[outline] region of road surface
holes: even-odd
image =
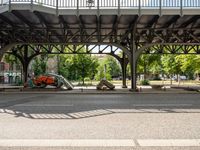
[[[6,94],[0,93],[0,150],[9,149],[15,150],[28,149],[28,150],[41,149],[59,150],[64,149],[84,150],[89,149],[103,149],[145,150],[150,149],[154,150],[177,149],[200,149],[200,94],[142,94],[58,94]]]

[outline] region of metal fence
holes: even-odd
[[[17,85],[21,83],[22,81],[22,69],[21,65],[17,65],[15,64],[12,68],[10,65],[6,63],[0,62],[0,84],[12,84]]]
[[[19,4],[26,3],[30,3],[40,5],[48,6],[58,8],[83,8],[91,7],[108,8],[118,8],[123,7],[121,8],[142,7],[200,7],[200,0],[0,0],[0,5],[4,5],[14,3],[21,3]]]

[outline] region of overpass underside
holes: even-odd
[[[41,54],[50,54],[54,53],[59,54],[65,53],[66,48],[71,49],[66,53],[73,54],[79,53],[82,46],[86,48],[85,54],[95,53],[100,54],[106,53],[113,56],[121,63],[124,80],[123,84],[126,86],[125,80],[126,74],[126,66],[130,61],[132,76],[132,89],[136,90],[136,70],[137,60],[141,53],[174,54],[200,54],[200,2],[193,0],[188,3],[189,0],[180,1],[180,3],[176,3],[165,5],[161,0],[152,6],[146,6],[138,0],[139,3],[133,3],[132,8],[130,4],[135,1],[124,0],[131,3],[122,5],[120,0],[114,0],[106,7],[102,3],[103,0],[94,1],[91,5],[87,4],[89,1],[79,4],[81,0],[69,0],[75,4],[70,6],[59,0],[50,0],[51,4],[45,4],[46,0],[40,0],[41,2],[26,0],[14,0],[6,1],[4,0],[0,2],[0,58],[6,53],[14,54],[22,63],[24,70],[24,80],[27,81],[27,67],[32,58]],[[123,56],[118,55],[117,50],[119,49],[123,51]],[[102,49],[98,45],[107,45]],[[91,51],[96,47],[100,48],[96,51]]]

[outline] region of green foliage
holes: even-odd
[[[196,62],[195,64],[195,68],[194,71],[195,69],[195,74],[200,74],[200,65],[199,67],[200,61],[200,55],[197,55],[194,60]]]
[[[117,61],[116,59],[111,56],[106,56],[105,59],[101,60],[100,63],[99,67],[98,68],[98,72],[95,77],[96,80],[100,80],[106,78],[106,80],[111,80],[113,76],[114,77],[119,77],[121,74],[121,70],[120,66]]]
[[[88,76],[87,78],[86,76],[85,81],[91,81],[91,80]]]
[[[7,54],[4,55],[4,60],[5,62],[10,64],[12,66],[15,64],[20,64],[20,62],[18,58],[13,55]]]
[[[140,83],[140,85],[150,85],[149,80],[141,80]]]
[[[129,62],[126,69],[127,75],[129,78],[131,75],[131,67]]]
[[[103,62],[102,64],[101,62],[98,68],[98,71],[95,77],[95,79],[100,81],[101,80],[105,78],[107,80],[111,80],[112,78],[110,73],[110,69],[109,66],[106,65],[106,73],[105,70],[105,63]]]
[[[174,55],[163,55],[161,59],[162,61],[163,69],[164,73],[168,75],[177,74],[181,74],[181,72],[182,72],[180,68],[181,67],[181,63],[176,57],[178,56]]]
[[[169,75],[172,74],[181,74],[185,75],[190,78],[188,79],[193,79],[195,73],[198,73],[200,70],[199,65],[200,61],[199,56],[195,55],[163,55],[162,58],[162,62],[164,69],[165,73]]]
[[[41,74],[44,74],[46,71],[48,56],[46,55],[40,55],[42,56],[35,57],[32,64],[33,71],[36,77],[37,76]]]
[[[141,56],[138,61],[138,63],[137,70],[139,74],[144,74],[146,77],[146,74],[154,74],[155,76],[155,77],[159,75],[157,74],[165,74],[169,77],[171,77],[175,75],[186,75],[189,79],[193,79],[195,74],[199,74],[200,72],[200,66],[199,68],[200,60],[200,56],[198,55],[184,55],[186,54],[180,55],[169,55],[171,54],[161,55],[150,54],[146,55],[141,55]],[[143,78],[146,79],[146,78],[147,77]]]
[[[111,56],[106,56],[105,62],[104,62],[109,69],[109,72],[112,77],[117,77],[121,75],[121,69],[119,64],[115,58]]]
[[[82,84],[84,84],[85,78],[90,78],[88,79],[93,80],[96,73],[97,73],[97,69],[99,65],[98,63],[98,59],[95,57],[90,55],[82,54],[78,54],[74,55],[60,55],[59,58],[58,73],[62,75],[68,79],[71,80],[81,80],[82,82]],[[81,49],[80,52],[85,51],[85,49]],[[67,49],[64,51],[68,51]]]
[[[181,63],[180,69],[183,73],[189,77],[189,79],[193,79],[194,74],[196,70],[196,68],[200,68],[196,65],[198,64],[198,60],[195,58],[198,58],[194,55],[178,55],[180,56],[176,56],[176,60]]]
[[[138,61],[137,70],[138,73],[140,74],[144,74],[144,79],[146,79],[146,75],[151,73],[154,74],[159,74],[162,70],[161,59],[161,55],[151,54],[144,54],[142,55],[141,55]]]
[[[80,54],[76,56],[77,57],[73,59],[75,60],[73,65],[77,70],[79,78],[81,79],[83,84],[84,84],[84,78],[88,77],[92,80],[93,79],[96,72],[97,72],[98,62],[96,58],[89,56],[91,55]]]

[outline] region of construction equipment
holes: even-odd
[[[101,80],[99,84],[98,84],[96,88],[99,90],[104,90],[106,88],[110,88],[108,89],[113,90],[115,87],[113,84],[104,79],[102,80]]]
[[[48,73],[48,74],[37,76],[39,77],[34,78],[29,81],[29,86],[31,87],[35,87],[44,88],[48,85],[55,86],[57,88],[62,88],[60,87],[64,85],[68,90],[72,90],[74,87],[68,80],[63,77],[63,76],[51,73]]]
[[[74,88],[73,84],[61,75],[53,74],[54,73],[49,73],[49,75],[51,75],[57,78],[59,80],[57,81],[63,84],[60,86],[64,85],[68,90],[72,90]]]

